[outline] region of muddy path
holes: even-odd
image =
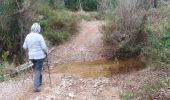
[[[121,87],[119,86],[121,77],[125,77],[124,75],[114,74],[119,72],[121,70],[129,70],[126,68],[130,68],[130,71],[134,67],[140,67],[141,63],[135,58],[129,59],[125,59],[120,61],[116,61],[106,60],[105,53],[102,41],[102,35],[99,30],[103,23],[100,21],[90,21],[92,22],[81,21],[80,26],[79,32],[72,36],[69,41],[59,46],[54,47],[55,49],[49,56],[49,60],[51,68],[51,72],[52,84],[53,88],[51,90],[50,86],[47,71],[43,71],[43,84],[41,87],[41,92],[35,94],[32,89],[33,79],[33,73],[24,76],[20,78],[0,83],[0,100],[120,100],[119,96],[121,91]]]

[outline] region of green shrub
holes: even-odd
[[[164,88],[168,86],[169,82],[167,81],[165,81],[157,80],[153,82],[148,84],[144,84],[143,88],[144,90],[144,97],[147,98],[151,98],[154,93],[159,91],[159,90]]]
[[[79,4],[78,0],[64,0],[65,4],[65,7],[74,11],[80,10],[79,9]]]
[[[82,8],[84,11],[96,11],[97,10],[97,6],[98,4],[97,0],[66,0],[64,1],[65,3],[66,8],[73,10],[71,11],[76,11],[80,10],[80,3]]]
[[[150,44],[151,52],[152,56],[151,56],[153,61],[160,62],[158,63],[163,63],[170,64],[170,17],[169,17],[170,15],[169,10],[165,9],[163,11],[161,10],[155,13],[155,14],[151,12],[150,11],[151,14],[149,18],[148,19],[147,23],[145,27],[145,32],[146,30],[149,35],[149,39],[148,39]],[[160,17],[155,17],[158,16]]]
[[[5,76],[4,76],[6,73],[7,67],[9,67],[9,65],[7,61],[8,61],[9,51],[5,51],[7,52],[4,52],[0,58],[1,58],[0,63],[0,82],[5,80]]]
[[[68,38],[70,35],[70,33],[65,31],[56,31],[52,29],[48,28],[50,29],[47,29],[46,34],[46,36],[48,39],[49,40],[53,43],[51,44],[58,44],[63,42],[68,39]]]
[[[81,19],[88,21],[101,20],[103,20],[104,19],[102,14],[101,16],[101,13],[95,12],[94,12],[78,12],[77,15],[80,16]]]
[[[77,31],[77,26],[78,28],[77,24],[79,21],[78,15],[77,17],[74,13],[68,11],[62,10],[58,11],[60,10],[55,10],[48,8],[47,7],[46,12],[41,12],[42,15],[43,13],[44,18],[39,20],[39,21],[41,25],[43,30],[42,29],[42,33],[46,36],[48,40],[52,42],[52,44],[58,44],[63,42],[69,38],[70,36],[71,35]]]
[[[9,63],[8,63],[5,61],[1,61],[0,64],[0,82],[4,81],[6,79],[5,74],[7,74],[7,67],[9,67]],[[9,73],[8,72],[8,74],[9,74]]]
[[[121,99],[124,100],[136,100],[134,99],[136,96],[136,94],[131,91],[127,91],[129,92],[125,92],[120,95]]]
[[[97,4],[98,6],[97,0],[82,0],[82,6],[83,10],[88,11],[96,11],[97,9]]]
[[[9,55],[8,58],[11,59],[12,59],[14,54],[18,54],[18,59],[19,57],[20,59],[19,54],[21,51],[19,47],[20,47],[20,33],[19,20],[20,18],[18,13],[14,14],[13,13],[17,11],[17,7],[13,1],[9,0],[4,0],[0,2],[0,31],[0,59],[3,59],[1,58],[4,53],[4,52],[9,51]],[[13,49],[14,48],[16,49]]]

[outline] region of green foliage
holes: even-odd
[[[79,9],[79,1],[77,0],[64,0],[65,4],[65,7],[74,11],[80,10]]]
[[[14,0],[4,0],[1,2],[0,11],[1,15],[7,15],[12,13],[17,10],[15,4],[14,6],[15,2]]]
[[[80,5],[84,11],[96,11],[97,10],[97,6],[98,4],[97,0],[64,0],[65,4],[65,7],[74,11],[76,11],[80,10]]]
[[[41,2],[41,6],[42,5],[46,4],[52,8],[55,9],[64,9],[65,8],[64,4],[64,0],[41,0],[40,4]]]
[[[147,37],[147,46],[146,44],[144,48],[145,48],[142,52],[146,53],[145,54],[144,56],[145,56],[147,60],[146,62],[147,66],[151,66],[153,67],[149,68],[137,72],[136,76],[133,75],[133,77],[130,81],[131,83],[130,83],[126,86],[127,88],[126,92],[122,94],[122,98],[123,98],[126,100],[136,100],[137,97],[140,100],[145,100],[152,99],[150,100],[157,98],[159,94],[165,94],[163,93],[165,92],[162,93],[162,90],[166,90],[170,83],[169,77],[170,73],[169,75],[170,51],[170,36],[169,38],[170,32],[170,13],[169,9],[165,8],[161,8],[159,9],[149,9],[146,22],[143,30],[148,34]],[[130,91],[131,91],[137,94],[135,95],[131,95],[131,92],[128,91]],[[131,88],[132,87],[139,87],[137,88]],[[131,76],[127,78],[128,79],[130,79]],[[164,97],[160,95],[160,98]],[[135,83],[137,84],[133,84],[133,83]],[[130,89],[129,87],[127,86],[130,86]],[[151,57],[151,61],[150,59]]]
[[[160,78],[159,76],[155,77],[157,76],[152,76],[156,78],[153,80],[149,79],[145,78],[148,77],[150,76],[147,76],[143,75],[143,76],[141,76],[139,81],[137,81],[142,83],[136,83],[139,88],[129,88],[123,92],[122,92],[120,96],[122,99],[123,100],[136,100],[137,97],[138,99],[139,100],[147,100],[152,98],[154,94],[158,92],[159,90],[167,88],[170,82],[170,80],[167,79],[167,75],[166,77],[164,76],[160,76]],[[133,79],[131,82],[132,82],[131,84],[128,84],[133,87],[133,84],[132,83],[134,83]],[[139,78],[139,77],[140,76],[136,77]],[[144,74],[146,74],[145,72]],[[144,78],[144,76],[146,77]],[[158,79],[157,77],[158,77],[159,77]]]
[[[97,0],[82,0],[82,6],[83,10],[88,11],[96,11],[97,10],[97,6],[98,4]]]
[[[48,32],[46,35],[49,40],[54,44],[58,44],[63,42],[68,39],[68,37],[71,35],[67,32],[59,32],[51,30],[50,32],[48,29],[47,33]]]
[[[3,58],[0,60],[5,61],[6,61],[8,56],[9,56],[9,51],[8,51],[4,52],[4,53],[1,58]]]
[[[157,80],[151,83],[147,84],[146,83],[143,87],[144,91],[145,94],[144,94],[146,98],[150,98],[152,95],[153,94],[163,88],[167,87],[169,83],[169,82]]]
[[[169,17],[170,15],[169,10],[165,9],[164,12],[160,11],[159,10],[156,14],[157,16],[161,16],[159,18],[155,17],[155,14],[149,16],[151,17],[148,18],[148,22],[145,28],[145,31],[147,31],[149,35],[150,49],[151,47],[152,57],[153,61],[160,62],[158,63],[163,63],[170,64],[170,17]]]
[[[136,96],[135,93],[133,93],[129,91],[126,93],[125,92],[120,95],[121,99],[124,100],[135,100],[131,98],[134,98]]]
[[[79,22],[79,18],[73,13],[63,10],[54,10],[50,8],[47,7],[45,12],[41,12],[41,15],[42,13],[44,17],[45,15],[44,19],[39,20],[39,21],[41,25],[43,30],[43,34],[47,37],[48,40],[52,42],[52,44],[58,44],[63,42],[69,38],[71,34],[73,34],[77,29],[77,23]]]
[[[0,25],[1,23],[0,28],[0,49],[1,47],[0,52],[0,58],[3,59],[2,56],[6,51],[9,51],[10,58],[12,58],[13,55],[18,53],[18,52],[20,48],[14,49],[12,48],[17,47],[19,47],[19,43],[20,37],[19,32],[20,30],[18,25],[19,21],[18,18],[19,20],[19,14],[12,14],[17,11],[17,8],[15,4],[15,1],[11,0],[3,0],[5,1],[1,2],[0,11]]]
[[[50,39],[52,41],[56,40],[58,44],[58,42],[62,42],[67,39],[70,35],[71,34],[75,32],[77,27],[77,23],[76,19],[77,17],[72,14],[69,13],[69,12],[57,10],[59,7],[59,9],[64,7],[64,1],[62,0],[48,0],[50,1],[44,0],[39,0],[35,1],[31,0],[19,0],[19,4],[22,10],[23,7],[26,11],[19,13],[18,10],[18,5],[17,5],[15,0],[3,0],[0,4],[0,54],[0,59],[3,59],[2,56],[6,51],[9,51],[8,59],[12,60],[14,55],[16,55],[18,60],[20,61],[22,56],[22,45],[24,38],[29,31],[31,25],[33,21],[37,21],[42,23],[44,31],[43,31],[47,37],[50,37]],[[56,39],[51,39],[51,37],[55,37],[50,35],[53,33],[57,34],[58,38]],[[61,25],[64,25],[63,28],[58,27]],[[22,16],[19,15],[21,14]]]
[[[77,15],[78,13],[78,17],[79,15],[81,19],[88,21],[101,20],[103,20],[104,19],[102,15],[100,14],[102,13],[94,12],[78,12]]]
[[[9,54],[9,51],[7,51],[3,53],[1,57],[0,64],[0,82],[4,81],[5,80],[5,76],[4,76],[6,73],[7,68],[6,70],[7,66],[9,66],[9,64],[7,62]]]
[[[5,74],[6,74],[7,68],[9,65],[6,61],[2,61],[1,63],[0,61],[0,82],[4,81],[6,79]]]

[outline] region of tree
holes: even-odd
[[[93,11],[97,10],[97,6],[98,4],[97,0],[64,0],[65,6],[65,7],[74,11],[82,10],[81,11],[83,10],[86,11]]]
[[[83,11],[82,4],[82,0],[78,0],[79,2],[79,10],[82,11]]]
[[[79,3],[78,0],[64,0],[65,7],[69,9],[74,11],[78,11],[79,7]]]
[[[155,9],[157,6],[157,0],[153,0],[153,5]]]
[[[21,63],[23,60],[23,51],[22,47],[23,39],[28,31],[30,30],[25,26],[28,26],[29,22],[31,22],[32,18],[31,16],[35,5],[37,1],[38,0],[5,0],[1,2],[0,3],[0,39],[0,58],[1,58],[4,53],[8,51],[9,53],[8,59],[13,59],[13,56],[16,55],[17,55],[17,60],[18,58]],[[27,6],[24,6],[24,2],[28,3],[27,4]]]

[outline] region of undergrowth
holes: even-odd
[[[104,18],[104,17],[101,13],[97,12],[77,12],[77,15],[80,16],[81,19],[88,21],[101,20],[105,19]]]
[[[7,58],[9,54],[8,50],[6,53],[5,51],[1,57],[0,64],[0,82],[4,81],[5,80],[5,76],[4,76],[6,73],[7,68],[9,65],[8,61],[7,63]]]
[[[43,30],[42,31],[42,32],[52,44],[59,44],[67,40],[71,35],[77,31],[78,26],[77,26],[79,22],[80,18],[75,14],[69,11],[63,10],[61,10],[53,9],[48,6],[45,6],[41,8],[36,12],[38,13],[36,18],[35,21],[41,22],[40,23],[41,25]],[[39,18],[38,16],[41,16],[39,20],[38,18]]]
[[[144,31],[148,34],[148,41],[147,45],[143,48],[143,52],[146,59],[147,59],[146,62],[148,67],[145,69],[133,74],[129,76],[123,81],[125,90],[120,96],[123,100],[166,100],[166,91],[168,86],[169,88],[170,84],[170,66],[169,68],[170,60],[170,16],[169,9],[165,7],[161,7],[163,8],[155,9],[150,9],[148,12],[148,17],[144,27]],[[129,83],[125,83],[128,79]]]
[[[113,57],[130,57],[138,55],[140,53],[141,49],[145,44],[146,40],[146,34],[143,30],[146,19],[146,10],[140,6],[145,4],[139,0],[133,0],[135,1],[127,0],[121,0],[123,1],[118,1],[118,5],[112,13],[111,12],[109,16],[108,14],[108,23],[102,27],[103,38],[104,42],[105,45],[108,50],[109,55],[110,55]]]
[[[148,39],[150,43],[150,48],[149,46],[150,50],[152,59],[153,62],[157,63],[161,63],[170,64],[170,16],[169,18],[170,14],[170,10],[168,9],[161,8],[163,9],[158,9],[157,12],[150,11],[149,14],[150,14],[146,25],[145,27],[145,31],[149,34],[149,39]]]

